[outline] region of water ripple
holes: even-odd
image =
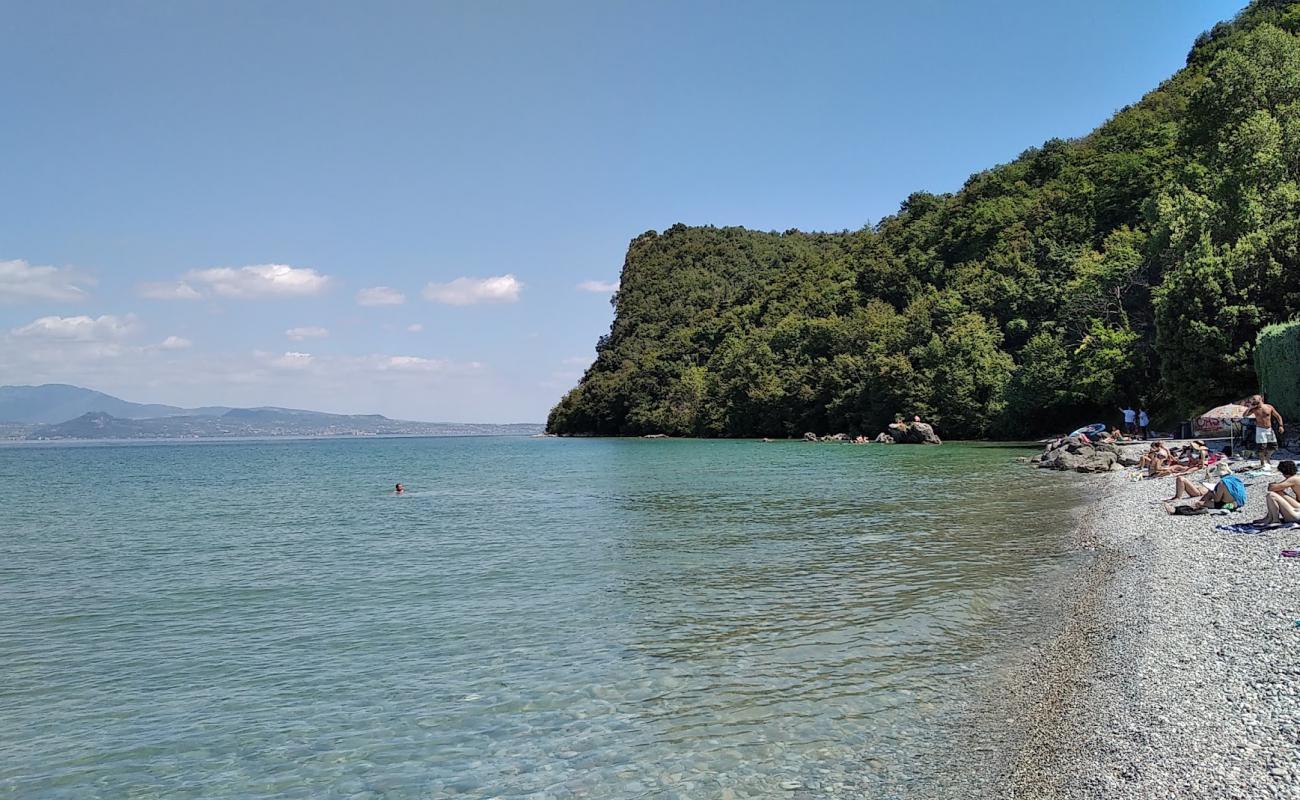
[[[1015,644],[1024,627],[1013,611],[1063,564],[1059,531],[1076,501],[1065,481],[1012,468],[1007,450],[954,446],[926,449],[720,442],[449,439],[0,449],[0,729],[0,797],[686,798],[772,796],[797,783],[804,798],[870,790],[874,776],[943,743],[945,710],[983,663]],[[412,495],[397,499],[383,490],[401,479]]]

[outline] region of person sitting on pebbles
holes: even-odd
[[[1185,466],[1193,470],[1205,467],[1209,455],[1207,446],[1200,440],[1193,440],[1178,451],[1177,460]]]
[[[1244,507],[1247,498],[1245,485],[1238,476],[1232,474],[1230,467],[1224,461],[1210,468],[1210,473],[1219,477],[1218,483],[1212,488],[1204,484],[1193,481],[1183,475],[1175,477],[1175,495],[1162,503],[1168,514],[1182,514],[1200,512],[1208,508],[1236,510]],[[1174,506],[1173,502],[1183,496],[1200,498],[1190,505]]]
[[[1284,479],[1268,485],[1266,499],[1267,515],[1251,523],[1258,525],[1270,525],[1288,522],[1300,522],[1300,482],[1295,461],[1285,460],[1278,463],[1277,469]]]
[[[1137,464],[1138,468],[1145,468],[1148,476],[1153,477],[1169,474],[1170,463],[1174,460],[1172,455],[1162,442],[1157,440],[1152,443],[1148,451],[1140,457]]]

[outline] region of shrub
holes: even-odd
[[[1259,333],[1255,353],[1256,367],[1261,389],[1270,403],[1277,407],[1287,421],[1300,418],[1300,321],[1265,326]]]

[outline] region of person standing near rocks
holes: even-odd
[[[1120,409],[1123,415],[1125,430],[1129,435],[1135,435],[1136,431],[1135,427],[1136,421],[1136,411],[1130,406]]]
[[[1145,408],[1141,408],[1138,413],[1138,424],[1141,438],[1145,439],[1149,437],[1149,416]]]
[[[1255,420],[1255,439],[1261,463],[1260,468],[1265,471],[1271,471],[1270,456],[1277,447],[1279,435],[1284,433],[1284,422],[1276,408],[1265,402],[1262,396],[1257,394],[1251,397],[1248,407],[1248,412]]]

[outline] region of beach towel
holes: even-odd
[[[1259,526],[1249,523],[1240,523],[1236,524],[1217,525],[1215,530],[1221,530],[1227,532],[1238,534],[1258,534],[1266,532],[1271,529],[1263,526]]]
[[[1247,499],[1246,488],[1241,479],[1235,475],[1227,475],[1222,478],[1220,482],[1232,496],[1238,508],[1244,507]]]
[[[1280,525],[1257,525],[1253,523],[1240,523],[1228,525],[1218,525],[1215,529],[1238,534],[1258,534],[1276,531],[1300,528],[1300,523],[1284,523]]]

